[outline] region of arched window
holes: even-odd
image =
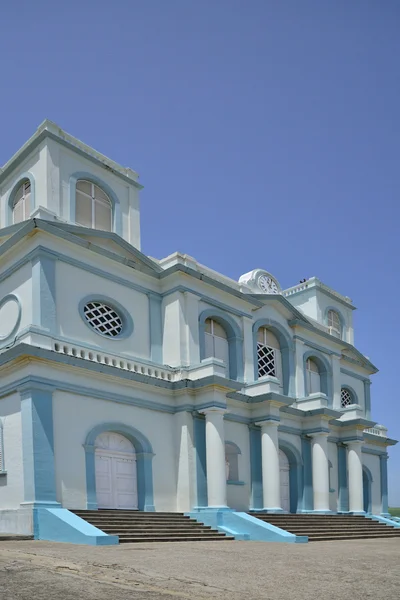
[[[354,399],[354,394],[347,388],[342,388],[341,391],[341,408],[345,408],[354,404],[356,404],[355,397]]]
[[[328,321],[328,325],[331,335],[333,335],[336,337],[341,338],[342,336],[342,328],[341,321],[339,315],[336,311],[331,309],[332,310],[329,310],[327,315]]]
[[[76,184],[76,223],[86,227],[107,231],[112,231],[112,207],[110,199],[107,195],[98,185],[86,180],[78,180]]]
[[[319,393],[321,390],[321,379],[318,366],[316,362],[312,358],[308,358],[306,362],[307,391],[308,395],[314,393]]]
[[[13,215],[13,224],[19,223],[28,219],[30,215],[31,209],[31,183],[28,178],[22,181],[15,194],[12,207]]]
[[[225,453],[226,475],[226,481],[239,481],[239,472],[238,457],[240,453],[240,449],[234,444],[230,442],[225,442]]]
[[[276,377],[282,384],[282,364],[280,346],[276,336],[268,329],[264,327],[260,327],[257,333],[257,349],[258,371],[258,377],[271,376]]]
[[[211,318],[205,319],[205,358],[212,357],[222,360],[225,363],[227,375],[229,374],[229,346],[226,331],[218,322]]]

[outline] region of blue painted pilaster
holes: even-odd
[[[302,499],[301,508],[302,512],[308,512],[313,510],[313,496],[312,473],[312,463],[311,440],[308,436],[303,435],[301,438],[302,451],[303,469],[303,495]]]
[[[383,515],[388,515],[388,482],[387,463],[388,457],[387,453],[380,455],[380,470],[381,492],[381,504],[382,502],[381,513]]]
[[[162,316],[161,306],[162,298],[158,295],[150,293],[148,294],[149,302],[149,316],[150,338],[150,346],[151,360],[156,363],[162,364],[163,360],[162,355],[163,357],[162,347],[163,339]]]
[[[55,270],[56,260],[52,257],[42,253],[33,259],[32,264],[32,324],[46,330],[51,333],[56,333],[56,289]]]
[[[151,464],[154,454],[150,453],[137,453],[137,468],[138,486],[139,490],[143,490],[143,494],[141,494],[139,498],[140,504],[139,508],[144,511],[149,512],[154,512],[155,510],[153,495],[153,481]]]
[[[95,445],[85,445],[85,464],[86,470],[87,492],[87,510],[94,510],[98,508],[97,499],[96,489],[95,466]]]
[[[338,460],[338,512],[349,512],[349,496],[348,491],[347,468],[347,449],[345,445],[339,443],[337,444]]]
[[[193,415],[194,438],[195,454],[197,489],[197,507],[208,507],[207,486],[206,457],[206,437],[205,418],[197,413]]]
[[[250,454],[251,476],[251,510],[263,509],[263,490],[262,483],[261,444],[261,428],[254,425],[249,425],[250,445]]]
[[[24,488],[24,502],[33,504],[37,506],[43,505],[56,504],[56,490],[55,475],[52,395],[53,391],[50,386],[32,386],[28,384],[20,389],[21,407],[22,441]]]
[[[369,380],[364,380],[364,391],[365,411],[365,415],[367,419],[371,419],[371,397],[370,393],[371,381]]]

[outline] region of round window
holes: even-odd
[[[84,305],[83,309],[84,315],[89,325],[98,333],[108,337],[116,337],[121,334],[123,327],[123,323],[122,319],[115,309],[102,302],[94,301],[90,301]]]

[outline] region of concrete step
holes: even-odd
[[[131,532],[123,534],[118,534],[120,539],[120,540],[129,538],[133,537],[150,538],[154,539],[162,537],[167,537],[171,539],[179,538],[184,537],[190,537],[194,539],[204,538],[209,539],[217,538],[221,537],[225,537],[225,535],[216,531],[205,532],[201,532],[196,533],[189,531],[176,533],[164,532],[159,532],[155,533],[131,531]]]
[[[195,537],[187,535],[187,536],[176,537],[171,539],[170,537],[159,537],[145,538],[137,536],[133,536],[129,538],[120,539],[120,543],[138,543],[145,542],[149,543],[154,542],[182,542],[205,541],[210,541],[210,536],[201,536]],[[214,541],[231,541],[235,539],[229,536],[221,535],[216,535],[211,539]]]
[[[317,541],[340,540],[363,539],[368,539],[387,538],[400,537],[392,534],[372,533],[354,534],[349,534],[343,533],[339,535],[325,534],[317,535],[313,535],[309,536],[309,541]]]
[[[92,521],[90,521],[91,524],[96,526],[96,528],[98,524],[103,530],[107,529],[107,531],[124,531],[137,530],[156,531],[163,530],[173,531],[188,530],[192,531],[203,530],[211,530],[211,526],[203,526],[199,523],[200,524],[195,523],[187,525],[183,524],[175,525],[166,524],[162,526],[148,525],[140,525],[132,527],[131,525],[125,525],[117,526],[113,524],[101,524],[103,523],[96,524]]]
[[[285,530],[296,535],[304,535],[309,536],[328,534],[337,535],[348,534],[346,535],[365,534],[369,534],[399,536],[400,538],[400,531],[398,532],[394,530],[381,530],[359,529],[349,530],[329,528],[322,528],[314,530],[306,529],[294,528]]]
[[[33,540],[33,535],[12,534],[2,533],[0,535],[0,541],[20,541]]]

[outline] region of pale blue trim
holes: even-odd
[[[229,478],[226,482],[227,485],[229,485],[244,486],[245,484],[245,482],[240,480],[229,480]]]
[[[255,381],[259,380],[258,373],[257,334],[260,327],[265,327],[275,334],[279,342],[282,361],[283,393],[287,396],[295,396],[295,381],[294,358],[294,344],[289,334],[283,326],[278,322],[272,319],[264,318],[256,321],[253,325],[253,346],[254,368],[254,373]]]
[[[249,426],[250,446],[250,462],[251,484],[251,497],[250,508],[253,510],[261,510],[263,506],[262,469],[261,460],[261,428],[257,426],[252,425]]]
[[[303,492],[303,461],[300,453],[295,446],[286,440],[282,439],[278,440],[279,449],[283,451],[288,458],[290,470],[289,471],[290,504],[290,513],[296,513],[300,511],[301,507]]]
[[[400,522],[398,522],[391,520],[391,516],[388,512],[387,515],[369,515],[365,517],[367,518],[388,525],[394,528],[400,528]]]
[[[303,435],[301,438],[302,453],[303,471],[303,484],[301,508],[301,512],[309,512],[313,510],[313,495],[312,472],[311,438],[309,438]]]
[[[207,506],[208,504],[207,475],[206,454],[206,443],[205,420],[204,416],[197,413],[193,414],[194,442],[194,452],[196,472],[197,506]]]
[[[364,382],[366,381],[370,381],[370,379],[368,377],[360,375],[359,374],[349,370],[341,367],[340,370],[340,372],[344,374],[354,378],[360,380]]]
[[[332,462],[329,460],[328,459],[328,464],[329,472],[328,470],[329,487],[329,491],[330,493],[334,493],[335,491],[336,490],[332,488],[331,481],[331,472],[333,468]]]
[[[386,449],[380,450],[370,448],[362,447],[362,453],[365,453],[378,456],[386,455],[387,454]],[[374,436],[375,440],[377,436]]]
[[[44,329],[54,336],[57,330],[57,310],[56,287],[56,260],[52,257],[41,254],[35,257],[32,261],[32,324]]]
[[[92,294],[86,296],[80,300],[78,307],[79,313],[83,321],[90,331],[100,336],[101,338],[113,341],[118,341],[130,337],[133,332],[134,326],[132,318],[128,311],[118,302],[114,299],[101,294],[92,293]],[[123,326],[121,333],[114,337],[108,336],[105,335],[91,327],[86,318],[84,312],[84,306],[89,302],[97,302],[95,301],[102,302],[111,307],[118,313],[122,320]]]
[[[338,512],[348,512],[349,508],[348,476],[347,471],[347,449],[345,445],[339,443],[337,444],[338,462]]]
[[[243,337],[240,328],[234,319],[228,314],[216,308],[209,308],[202,311],[199,317],[199,334],[200,360],[205,359],[205,320],[211,318],[220,324],[226,332],[229,349],[229,378],[233,380],[243,381]]]
[[[198,291],[183,285],[177,285],[161,293],[162,298],[168,297],[168,296],[177,292],[181,292],[183,293],[188,292],[198,297],[201,301],[219,309],[240,317],[244,316],[245,317],[252,319],[252,315],[247,312],[242,311],[232,306],[223,303],[218,301],[213,298],[206,296],[202,293]]]
[[[27,179],[30,181],[31,187],[30,199],[31,205],[31,212],[35,211],[36,205],[35,182],[34,176],[29,172],[24,172],[18,175],[18,179],[14,184],[8,196],[6,207],[6,226],[13,226],[13,206],[15,195],[19,187],[23,181]]]
[[[229,510],[210,510],[206,511],[184,513],[188,516],[204,524],[224,533],[228,532],[238,540],[245,540],[271,542],[305,543],[309,539],[305,536],[297,536],[271,524],[246,513]]]
[[[3,297],[0,302],[0,310],[7,302],[12,301],[16,302],[18,308],[18,312],[17,319],[12,329],[8,334],[4,336],[0,335],[0,342],[4,341],[14,336],[20,325],[22,312],[21,300],[16,294],[10,293]]]
[[[149,305],[149,317],[150,351],[151,360],[156,363],[161,364],[163,363],[163,336],[162,313],[161,307],[162,303],[162,299],[158,294],[148,293]]]
[[[373,478],[371,472],[367,466],[363,465],[363,506],[365,514],[372,514],[372,488]]]
[[[337,352],[328,347],[324,347],[303,337],[298,335],[294,335],[292,340],[297,340],[301,341],[307,346],[314,349],[320,351],[323,355],[327,355],[332,356],[332,355],[340,357],[342,356],[340,352]]]
[[[380,472],[381,494],[381,513],[384,515],[388,514],[388,483],[387,460],[388,457],[386,453],[380,456]]]
[[[303,363],[304,381],[305,397],[309,396],[307,376],[306,362],[310,357],[317,365],[319,370],[320,380],[320,391],[326,395],[328,400],[328,406],[331,407],[333,400],[333,393],[332,368],[329,362],[322,353],[315,350],[311,350],[303,353]]]
[[[119,536],[108,535],[68,510],[63,508],[33,508],[34,534],[35,539],[78,544],[97,545],[114,545],[119,543]]]
[[[87,435],[84,445],[86,456],[85,460],[86,464],[87,509],[97,509],[97,504],[95,474],[95,441],[98,435],[107,431],[118,433],[127,438],[133,445],[136,451],[138,488],[138,506],[139,510],[150,511],[154,511],[153,488],[152,459],[154,455],[152,447],[149,441],[144,435],[134,428],[125,424],[116,422],[106,422],[98,425],[91,430]]]
[[[76,223],[76,185],[78,180],[86,180],[98,186],[107,194],[112,206],[112,231],[121,236],[122,236],[122,217],[120,203],[118,197],[111,187],[102,179],[88,172],[80,171],[81,172],[76,172],[70,176],[69,182],[70,196],[70,220],[72,223]]]
[[[24,501],[35,503],[56,503],[56,493],[54,451],[53,415],[52,397],[53,389],[48,386],[27,385],[20,388],[23,467],[24,487]]]
[[[339,317],[341,327],[340,338],[336,338],[341,340],[344,338],[344,334],[346,331],[346,321],[343,315],[339,309],[335,306],[328,306],[325,308],[323,321],[325,325],[325,326],[329,327],[328,324],[328,312],[331,310],[337,313]],[[335,337],[337,336],[332,336]]]

